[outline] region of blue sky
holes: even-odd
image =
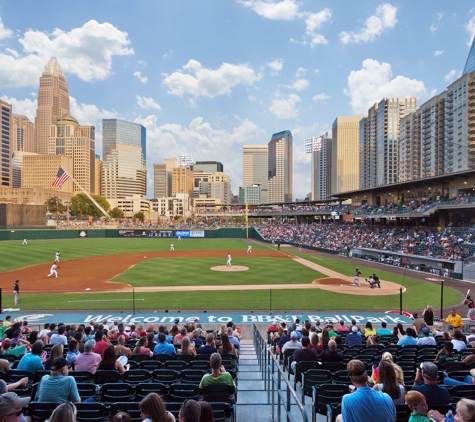
[[[185,153],[192,154],[195,160],[217,160],[223,162],[225,172],[231,176],[233,192],[237,195],[242,175],[242,145],[267,143],[273,133],[289,129],[294,135],[294,197],[303,198],[310,190],[310,155],[305,154],[303,140],[329,130],[337,115],[364,114],[371,105],[383,97],[417,96],[419,105],[443,89],[462,72],[475,29],[475,10],[467,2],[417,1],[382,2],[378,1],[217,0],[129,1],[118,0],[69,2],[50,0],[46,2],[10,0],[0,2],[0,97],[13,103],[15,112],[34,118],[39,77],[50,56],[57,57],[67,77],[72,104],[71,111],[81,124],[94,124],[97,131],[97,153],[102,155],[101,118],[117,117],[142,123],[147,129],[148,144],[149,194],[152,187],[152,164]]]

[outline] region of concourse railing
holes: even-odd
[[[259,367],[263,377],[265,387],[268,394],[267,402],[271,405],[271,413],[270,418],[271,422],[281,422],[284,413],[287,422],[295,422],[295,418],[292,414],[292,406],[297,406],[301,416],[298,420],[304,422],[310,422],[307,411],[298,397],[295,391],[279,365],[278,361],[271,351],[270,347],[268,347],[267,340],[263,337],[255,323],[253,325],[253,339]],[[284,408],[285,412],[281,412]]]

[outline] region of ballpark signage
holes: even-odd
[[[353,319],[359,324],[365,324],[370,321],[373,325],[385,322],[390,325],[399,323],[406,324],[412,323],[412,319],[403,315],[391,314],[353,314],[316,312],[311,314],[305,313],[280,313],[276,314],[246,313],[146,313],[135,314],[117,313],[106,313],[96,314],[63,312],[54,314],[24,314],[13,317],[15,321],[27,320],[33,323],[57,322],[61,321],[68,324],[79,323],[101,322],[106,319],[110,323],[117,321],[128,324],[172,324],[177,317],[181,323],[188,321],[196,321],[203,324],[220,324],[232,321],[237,324],[270,324],[275,320],[292,324],[297,318],[301,321],[307,320],[312,323],[319,321],[323,323],[331,321],[335,323],[342,320],[348,325]]]
[[[121,229],[123,230],[118,230],[118,236],[121,237],[173,237],[173,231],[171,230],[141,230],[125,229]]]
[[[191,231],[189,230],[175,230],[175,237],[178,238],[178,237],[185,238],[189,238],[191,235]]]

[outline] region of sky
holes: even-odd
[[[397,2],[367,1],[269,0],[146,0],[136,1],[112,0],[69,2],[51,0],[47,2],[3,0],[0,4],[0,98],[13,104],[13,113],[24,114],[34,121],[39,77],[50,57],[57,57],[68,81],[72,115],[83,125],[94,125],[96,129],[96,153],[102,157],[102,118],[120,118],[141,123],[147,130],[148,198],[153,195],[153,164],[183,154],[191,154],[195,161],[215,160],[223,163],[225,173],[230,174],[233,193],[237,194],[242,178],[242,146],[246,144],[267,144],[274,133],[289,129],[293,135],[293,196],[302,199],[310,192],[310,154],[305,154],[304,139],[331,131],[331,125],[338,115],[365,115],[369,106],[385,97],[417,97],[418,105],[445,89],[462,72],[475,31],[475,8],[468,2],[450,2],[439,0],[401,0]]]

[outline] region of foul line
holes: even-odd
[[[120,301],[134,301],[132,300],[139,301],[145,301],[145,299],[111,299],[109,300],[84,300],[72,301],[68,301],[68,303],[88,302],[103,302]]]

